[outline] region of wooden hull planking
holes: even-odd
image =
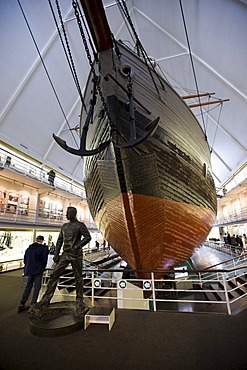
[[[143,142],[133,148],[127,149],[117,147],[111,143],[107,149],[97,155],[84,158],[85,187],[90,211],[100,231],[110,244],[134,269],[154,269],[171,267],[190,257],[194,249],[204,241],[215,221],[216,209],[216,197],[214,184],[211,174],[209,147],[199,123],[186,105],[171,87],[163,80],[164,89],[154,72],[153,77],[160,91],[159,97],[150,79],[150,75],[144,63],[128,49],[120,44],[121,58],[108,51],[100,53],[101,77],[101,87],[111,119],[111,123],[121,134],[118,138],[121,145],[130,136],[127,107],[128,99],[126,92],[121,87],[127,85],[127,79],[123,72],[123,67],[131,65],[133,90],[136,98],[151,114],[146,111],[140,104],[135,103],[135,115],[138,122],[136,135],[142,136],[148,124],[158,116],[160,117],[156,130]],[[90,149],[110,138],[110,129],[108,120],[103,107],[102,101],[98,98],[95,109],[94,122],[89,128],[87,144]],[[86,103],[90,101],[92,88],[90,75],[85,96]],[[103,77],[110,74],[119,82],[118,86],[111,78],[106,81]],[[82,110],[82,123],[85,119],[85,112]]]
[[[128,194],[124,193],[105,205],[97,215],[95,220],[101,230],[104,230],[104,234],[107,240],[110,240],[113,247],[134,269],[168,269],[191,256],[194,248],[202,243],[205,237],[209,232],[214,221],[214,213],[207,209],[203,209],[197,206],[176,202],[166,199],[155,198],[137,194]]]

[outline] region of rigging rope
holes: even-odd
[[[80,17],[81,12],[79,13],[78,9],[80,9],[79,5],[77,0],[73,0],[72,3],[77,21],[77,22],[80,32],[84,46],[85,50],[93,76],[95,84],[96,84],[97,91],[99,94],[100,98],[108,119],[108,121],[111,126],[111,119],[106,102],[105,101],[101,88],[99,84],[99,79],[96,73],[94,65],[94,61],[92,59],[87,42],[84,31],[82,25]],[[97,58],[95,63],[99,63]]]
[[[158,78],[161,84],[162,88],[164,88],[163,84],[159,76],[154,69],[151,62],[149,57],[146,52],[138,36],[133,23],[132,21],[126,5],[126,2],[123,0],[122,1],[118,0],[117,2],[124,15],[129,23],[136,40],[137,52],[139,56],[139,52],[141,52],[142,56],[147,67],[151,78],[158,95],[160,97],[159,89],[158,88],[153,76],[152,71],[153,69],[153,71]],[[152,66],[152,70],[151,71],[150,65]]]
[[[19,6],[31,36],[37,51],[49,81],[56,98],[61,110],[65,120],[70,130],[72,130],[68,121],[57,93],[55,88],[48,71],[45,64],[42,56],[36,41],[30,26],[24,11],[20,2],[20,0],[17,0]],[[78,144],[72,132],[71,133],[73,138],[77,146],[78,146]]]
[[[85,29],[87,34],[89,43],[91,48],[93,52],[94,57],[96,61],[97,63],[98,61],[98,57],[97,52],[94,47],[91,37],[89,33],[88,28],[85,21],[80,7],[78,3],[78,2],[77,0],[77,5],[79,12],[81,18]]]
[[[59,27],[53,8],[53,7],[50,0],[48,0],[53,17],[56,26],[60,39],[62,45],[64,50],[67,61],[69,66],[76,86],[81,99],[82,104],[85,110],[86,108],[82,94],[76,70],[72,56],[66,31],[63,20],[61,11],[58,0],[56,0],[56,4],[59,17],[61,26],[63,31],[64,37],[66,44],[66,48]],[[67,51],[66,49],[67,46]]]
[[[131,32],[128,22],[127,22],[128,20],[122,5],[121,4],[119,0],[117,2],[117,3],[120,10],[120,12],[122,15],[123,20],[126,26],[126,28],[127,28],[131,38],[132,38],[132,41],[136,44],[137,52],[138,56],[140,56],[139,49],[138,50],[137,40],[135,40],[135,39]]]
[[[200,97],[199,95],[199,91],[196,74],[191,51],[189,39],[188,35],[187,28],[185,20],[184,12],[183,11],[182,0],[179,0],[181,11],[183,21],[186,37],[188,47],[189,51],[190,58],[193,72],[195,82],[197,94],[198,94],[198,98],[200,106],[202,120],[204,131],[206,141],[207,140],[206,131],[205,125],[204,118],[202,110]]]
[[[223,102],[222,104],[221,102],[220,107],[221,105],[219,115],[216,128],[214,137],[212,143],[211,149],[210,151],[212,154],[214,143],[215,143],[216,135],[218,130],[220,118],[223,106]]]
[[[207,130],[208,125],[209,113],[209,107],[208,105],[206,112],[206,118],[207,116],[205,127],[206,132]],[[209,95],[208,99],[208,103],[209,101],[210,103],[211,95]]]

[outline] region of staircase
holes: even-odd
[[[214,282],[212,281],[203,285],[203,291],[207,300],[209,301],[212,306],[212,311],[221,311],[221,302],[223,303],[228,300],[231,307],[232,314],[235,314],[240,312],[247,307],[247,273],[244,273],[239,276],[233,277],[230,279],[224,281],[222,280],[218,280]],[[218,302],[220,304],[213,305]],[[227,296],[225,295],[227,291]]]
[[[210,248],[204,249],[205,254],[204,258],[206,267],[202,266],[199,268],[191,264],[182,267],[186,274],[177,273],[178,268],[168,271],[164,269],[164,275],[162,279],[156,279],[153,274],[144,284],[144,280],[136,277],[136,270],[129,270],[128,274],[124,274],[124,267],[120,264],[121,258],[117,255],[105,256],[92,255],[88,257],[87,263],[83,269],[84,296],[94,306],[94,300],[104,297],[103,304],[107,299],[111,302],[117,302],[120,293],[127,294],[124,289],[132,291],[132,285],[138,286],[142,291],[143,301],[149,302],[149,309],[156,311],[162,311],[166,310],[175,311],[204,313],[208,312],[230,314],[236,314],[247,308],[247,256],[245,255],[226,260],[225,254],[221,255],[223,261],[209,267],[205,257],[210,257]],[[75,292],[75,281],[72,269],[66,269],[64,273],[60,278],[58,285],[62,295],[72,294],[74,300]],[[114,277],[114,274],[118,273],[115,269],[119,270],[120,267],[121,273],[121,277]],[[213,256],[217,262],[221,259],[214,251]],[[126,298],[127,302],[131,298]],[[146,287],[148,282],[149,288]],[[121,298],[122,302],[125,297]],[[142,298],[138,298],[140,302]],[[98,302],[102,303],[102,299]],[[202,259],[199,259],[201,264]]]
[[[109,273],[105,272],[98,271],[99,268],[105,269],[114,268],[118,268],[117,265],[121,262],[121,257],[114,253],[113,255],[103,258],[91,263],[90,262],[84,263],[83,268],[83,284],[84,288],[83,293],[85,297],[92,297],[92,272],[86,270],[86,269],[95,270],[94,275],[94,279],[100,279],[101,282],[100,287],[96,288],[94,285],[94,300],[98,297],[102,296],[108,292],[107,286],[111,287],[110,286],[111,282],[111,277]],[[57,287],[59,290],[64,289],[69,293],[75,292],[75,283],[74,274],[72,268],[68,268],[59,279]]]

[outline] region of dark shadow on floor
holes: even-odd
[[[0,322],[1,326],[0,337],[0,370],[68,370],[86,369],[91,370],[120,370],[124,369],[145,370],[170,370],[174,369],[193,370],[221,369],[228,370],[242,370],[247,369],[246,339],[247,327],[247,310],[236,316],[209,314],[135,311],[137,310],[117,310],[115,324],[109,333],[107,325],[90,324],[86,331],[82,330],[64,337],[50,338],[35,337],[29,333],[29,321],[27,312],[17,314],[17,308],[22,290],[21,285],[21,272],[0,274]]]

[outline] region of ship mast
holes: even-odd
[[[103,5],[101,0],[80,0],[91,34],[97,51],[100,52],[111,49],[113,45],[111,31],[106,17]]]

